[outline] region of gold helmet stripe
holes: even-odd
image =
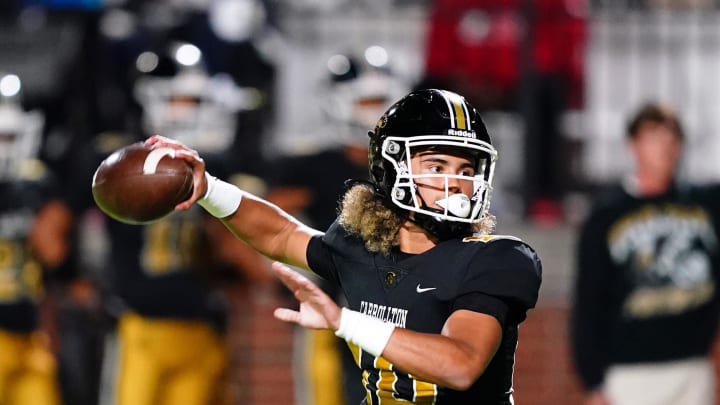
[[[469,121],[467,118],[469,115],[466,105],[463,98],[457,94],[447,91],[441,91],[442,94],[448,106],[452,128],[459,129],[471,130]]]

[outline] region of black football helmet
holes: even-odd
[[[391,106],[379,120],[374,130],[370,132],[369,159],[371,179],[379,196],[391,207],[406,213],[415,212],[409,217],[430,233],[443,240],[471,233],[472,224],[480,222],[488,212],[492,187],[492,181],[497,154],[479,113],[461,95],[445,90],[425,89],[412,92]],[[470,177],[457,174],[412,174],[410,160],[414,152],[428,149],[449,150],[469,156],[474,162],[474,176]],[[439,177],[444,178],[445,198],[435,202],[441,209],[429,206],[417,193],[416,179]],[[448,179],[472,180],[473,195],[451,194]]]
[[[368,129],[373,127],[377,120],[391,104],[406,94],[410,87],[401,75],[395,72],[390,65],[388,53],[383,47],[375,45],[368,47],[363,53],[340,53],[332,55],[327,61],[327,78],[321,82],[318,88],[319,104],[326,120],[331,125],[334,137],[343,143],[367,147],[367,139],[364,135]]]
[[[138,73],[132,92],[142,108],[142,127],[146,134],[162,134],[173,138],[203,153],[222,153],[233,145],[237,132],[237,112],[252,110],[259,106],[260,96],[256,89],[239,87],[235,81],[227,74],[223,73],[210,74],[205,65],[201,50],[193,44],[182,42],[172,42],[162,52],[146,51],[137,56],[135,67]]]

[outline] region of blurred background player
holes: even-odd
[[[262,154],[256,149],[256,155],[250,162],[235,154],[236,150],[245,148],[243,136],[238,139],[239,126],[238,117],[240,112],[257,110],[263,102],[257,89],[239,87],[230,75],[222,72],[210,74],[206,66],[202,51],[192,43],[172,40],[158,52],[144,51],[137,57],[135,66],[139,74],[133,86],[133,95],[140,105],[141,111],[140,129],[143,134],[175,134],[176,138],[194,144],[209,155],[210,164],[229,175],[236,169],[245,168],[262,169]]]
[[[95,48],[97,10],[101,7],[99,2],[67,2],[7,0],[0,5],[0,70],[15,72],[22,80],[22,103],[26,110],[33,110],[42,115],[43,125],[37,131],[37,157],[53,174],[52,185],[74,211],[79,193],[73,193],[79,185],[73,169],[77,156],[76,152],[90,140],[98,123],[96,109],[107,104],[93,100],[92,95],[97,80],[93,67],[96,60],[88,54]],[[97,387],[105,321],[95,287],[92,282],[94,274],[87,273],[87,259],[93,255],[80,249],[78,243],[83,234],[82,216],[74,216],[67,257],[62,266],[49,274],[44,305],[52,316],[52,343],[59,361],[58,368],[63,402],[78,405],[94,405],[97,401]]]
[[[152,130],[174,130],[180,137],[197,130],[193,127],[202,126],[209,132],[201,142],[214,149],[221,149],[235,157],[231,162],[241,162],[243,171],[261,175],[264,158],[262,144],[272,112],[272,96],[275,77],[273,64],[260,50],[269,20],[264,4],[258,0],[220,0],[209,2],[177,1],[130,1],[104,10],[98,22],[97,65],[98,74],[97,99],[102,125],[98,133],[116,130],[138,134]],[[180,94],[194,106],[192,114],[184,114]],[[162,80],[181,75],[183,80]],[[135,119],[137,115],[142,115],[142,122]]]
[[[267,264],[236,241],[233,245],[221,225],[213,224],[201,209],[174,214],[145,226],[127,225],[104,217],[103,232],[108,239],[103,276],[106,307],[111,316],[117,318],[116,333],[109,335],[105,353],[100,404],[222,404],[228,401],[225,384],[228,349],[225,334],[228,311],[226,293],[236,281],[259,282],[272,279],[265,271]],[[173,134],[207,153],[208,165],[234,179],[252,179],[242,184],[259,192],[262,183],[252,176],[235,175],[237,166],[227,164],[238,133],[237,112],[252,109],[256,104],[248,104],[247,92],[226,75],[209,73],[199,48],[190,43],[169,41],[161,46],[138,53],[133,63],[133,85],[130,90],[138,109],[122,112],[128,119],[127,127],[138,132],[106,132],[97,136],[88,146],[78,165],[77,178],[89,179],[101,160],[118,148],[154,133]],[[88,183],[81,182],[83,189],[77,192],[91,205]]]
[[[143,228],[127,226],[106,218],[95,208],[88,185],[100,161],[116,149],[155,133],[171,133],[208,152],[208,164],[244,185],[260,193],[263,185],[256,175],[262,172],[264,159],[259,150],[270,110],[270,89],[274,78],[272,66],[258,50],[256,42],[266,23],[263,5],[256,0],[197,3],[192,2],[130,1],[99,6],[90,13],[95,34],[84,48],[91,60],[85,84],[91,88],[93,135],[77,144],[69,161],[73,206],[81,223],[82,254],[97,276],[95,281],[111,330],[104,354],[103,377],[99,403],[159,403],[160,399],[173,403],[222,403],[238,397],[237,388],[231,394],[225,382],[230,378],[245,381],[240,377],[223,374],[229,361],[234,364],[231,373],[245,372],[236,362],[248,360],[239,354],[227,357],[228,341],[222,332],[228,313],[227,292],[263,283],[265,263],[246,249],[217,229],[217,223],[206,223],[202,211],[171,217]],[[169,358],[151,357],[136,340],[138,328],[144,330],[143,338],[154,338],[155,347],[168,349]],[[132,370],[137,368],[148,374],[173,364],[186,366],[190,373],[165,373],[154,379]],[[132,365],[120,359],[119,347],[132,356]],[[196,388],[180,380],[195,377]],[[175,329],[171,336],[162,335],[167,329]],[[71,15],[72,4],[62,11]],[[177,385],[189,391],[178,394]],[[190,343],[182,339],[199,339]],[[256,288],[264,292],[272,288]]]
[[[290,156],[283,156],[272,161],[271,186],[266,198],[292,214],[301,216],[316,229],[327,229],[335,219],[340,198],[347,180],[368,180],[368,131],[374,127],[378,119],[389,106],[403,96],[410,88],[391,68],[387,58],[373,59],[373,54],[388,53],[385,49],[374,45],[359,52],[338,53],[329,57],[326,64],[327,74],[317,86],[317,99],[322,110],[322,122],[316,126],[321,133],[316,134],[321,141],[317,149]],[[330,405],[339,404],[356,404],[364,395],[359,370],[345,342],[327,330],[312,330],[296,328],[295,377],[298,404]],[[317,278],[317,282],[332,296],[340,302],[345,300],[339,290]]]
[[[684,137],[680,121],[673,110],[661,104],[650,103],[643,106],[630,118],[627,128],[627,144],[635,166],[621,184],[597,200],[594,208],[582,227],[577,248],[577,276],[571,322],[573,359],[586,394],[586,405],[666,404],[715,405],[715,372],[709,356],[716,335],[720,308],[720,247],[718,239],[720,228],[720,189],[717,185],[698,187],[679,181],[677,168],[681,155]]]
[[[61,403],[60,387],[55,354],[52,350],[47,321],[53,321],[52,309],[44,317],[40,307],[43,303],[45,272],[56,270],[64,264],[70,249],[70,237],[73,221],[71,211],[59,196],[57,184],[48,168],[37,159],[40,148],[44,117],[39,111],[25,111],[20,99],[22,87],[21,79],[15,74],[0,74],[0,196],[0,307],[0,403],[10,405],[56,405]]]

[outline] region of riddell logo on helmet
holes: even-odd
[[[448,129],[448,135],[457,136],[476,139],[477,137],[475,131],[471,131],[459,129]]]

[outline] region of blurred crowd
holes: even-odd
[[[173,214],[149,225],[124,225],[103,215],[94,204],[90,186],[95,168],[114,150],[157,133],[177,139],[202,152],[211,173],[265,198],[323,230],[332,221],[345,180],[367,178],[367,133],[388,106],[413,88],[439,87],[459,92],[488,117],[491,135],[508,123],[502,117],[520,117],[522,150],[516,178],[498,186],[498,205],[490,210],[542,223],[564,221],[562,197],[574,188],[588,188],[570,166],[573,147],[562,134],[567,113],[585,108],[587,24],[592,8],[612,8],[621,2],[573,0],[300,1],[244,0],[3,0],[0,4],[0,339],[0,405],[178,404],[231,404],[239,397],[226,388],[234,370],[245,366],[234,360],[228,332],[232,327],[233,293],[252,290],[263,299],[288,299],[267,272],[268,262],[243,245],[201,210]],[[294,339],[295,399],[297,404],[338,405],[363,395],[353,383],[328,385],[328,374],[345,381],[358,381],[352,357],[332,333],[296,330]],[[292,94],[285,82],[294,26],[348,15],[363,16],[366,34],[323,43],[316,71],[295,75],[310,91]],[[419,13],[424,21],[420,47],[410,51],[418,63],[408,67],[403,52],[373,21],[389,13]],[[710,7],[712,2],[632,1],[625,7]],[[287,100],[316,119],[309,127],[288,119]],[[276,145],[297,135],[291,152]],[[504,204],[514,192],[521,204]]]

